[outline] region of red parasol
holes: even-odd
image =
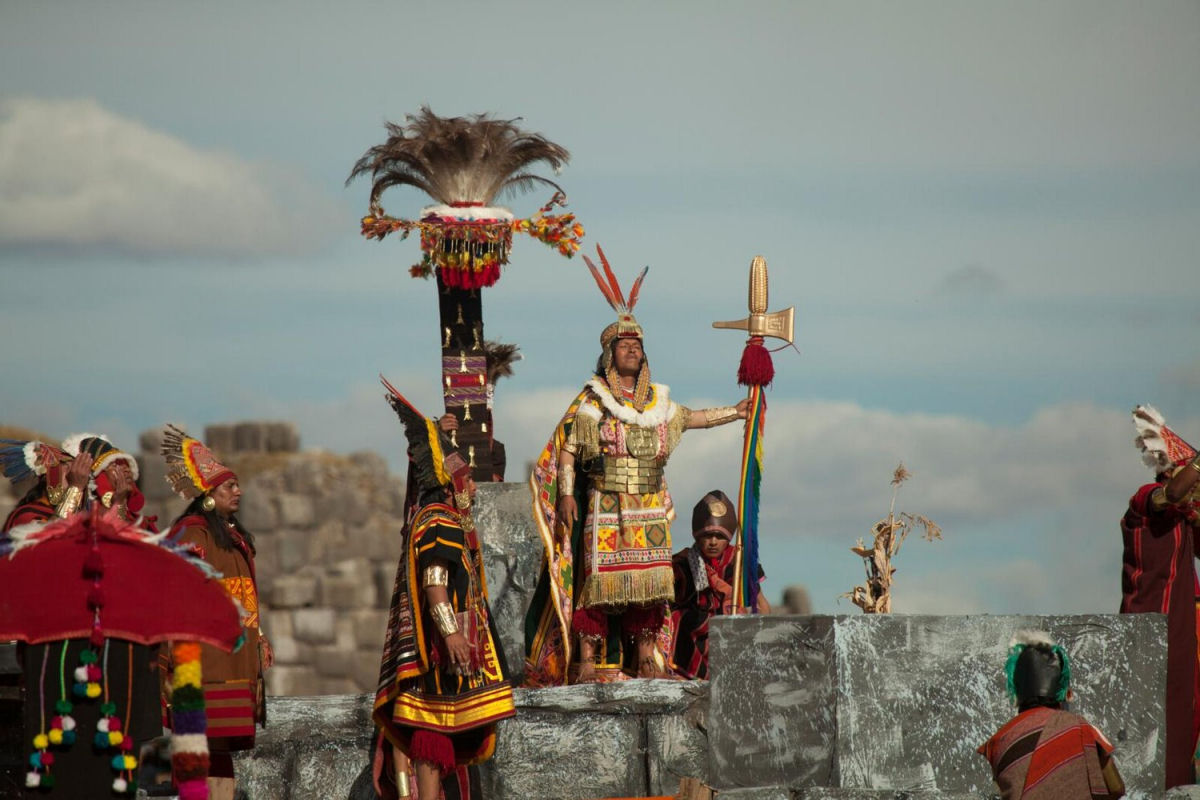
[[[113,511],[95,510],[48,523],[13,528],[0,553],[0,640],[16,639],[32,643],[83,637],[114,637],[148,645],[165,640],[189,640],[205,642],[228,652],[234,648],[242,632],[240,611],[207,565],[121,518]]]

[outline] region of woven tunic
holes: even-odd
[[[998,731],[978,750],[990,763],[1003,800],[1087,800],[1120,796],[1109,791],[1102,771],[1110,759],[1113,748],[1103,735],[1081,717],[1064,710],[1039,707],[1022,712]]]
[[[254,745],[256,723],[265,724],[265,699],[259,643],[260,633],[259,609],[252,550],[236,529],[229,528],[234,544],[230,550],[220,547],[210,532],[204,517],[193,515],[179,520],[172,529],[179,542],[190,546],[198,556],[222,573],[221,581],[229,595],[238,601],[249,615],[243,624],[245,641],[235,652],[227,653],[206,644],[201,644],[202,675],[210,748],[215,751],[234,751],[251,749]]]

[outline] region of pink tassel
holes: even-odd
[[[759,337],[751,337],[745,346],[738,369],[738,384],[745,386],[769,386],[773,380],[774,374],[773,364],[770,353],[763,345],[763,339]]]

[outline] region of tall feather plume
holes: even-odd
[[[614,296],[611,288],[596,266],[586,254],[582,256],[589,269],[600,291],[612,308],[619,312],[623,309],[623,304]]]
[[[648,272],[649,266],[647,265],[642,270],[632,285],[629,295],[627,306],[630,311],[635,307],[643,281]]]
[[[604,269],[605,274],[611,285],[614,296],[619,300],[620,306],[619,310],[627,311],[629,307],[625,300],[623,293],[607,259],[601,247],[597,243],[597,251]]]
[[[394,186],[410,185],[423,191],[440,203],[475,202],[490,205],[501,191],[526,191],[540,183],[562,190],[554,181],[525,171],[530,165],[545,161],[556,173],[569,160],[569,151],[538,134],[524,132],[515,124],[520,119],[500,120],[479,114],[463,117],[439,117],[427,105],[416,114],[406,116],[406,125],[385,122],[388,140],[371,148],[354,164],[346,184],[367,173],[372,177],[371,207],[378,212],[381,193]]]

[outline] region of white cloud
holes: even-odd
[[[333,227],[335,215],[333,204],[297,178],[278,169],[225,154],[200,150],[181,140],[105,109],[92,99],[56,100],[23,97],[0,100],[0,244],[74,249],[95,248],[142,254],[247,254],[298,253],[315,246]]]

